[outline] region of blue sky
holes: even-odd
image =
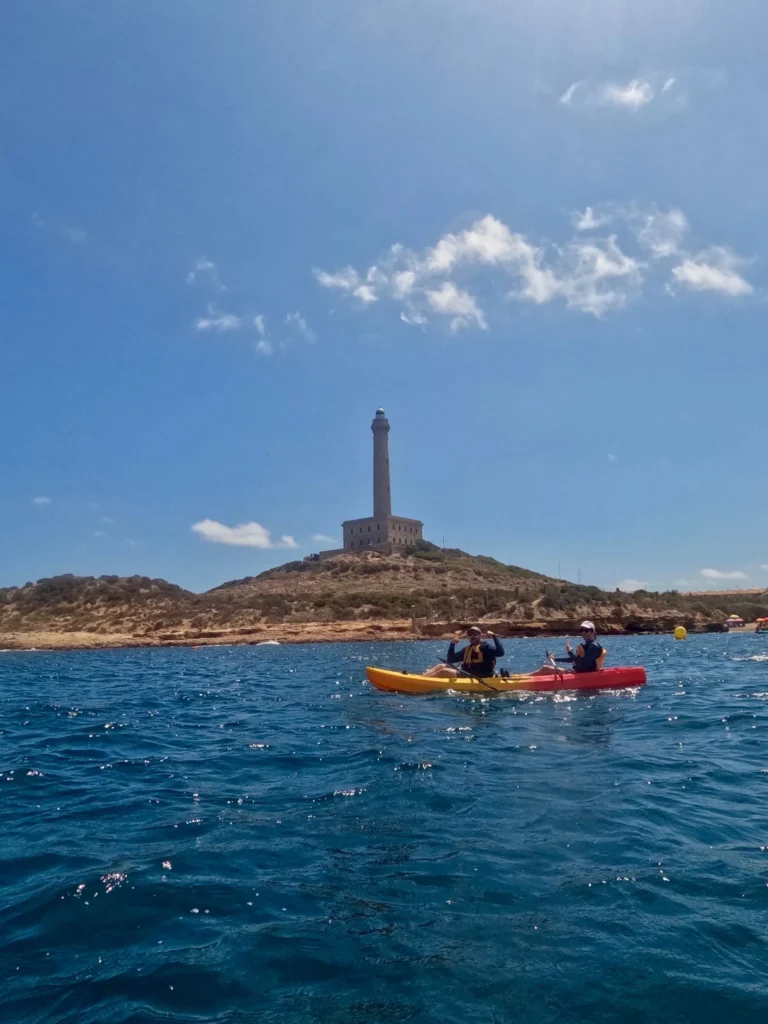
[[[429,539],[584,582],[692,589],[768,584],[765,341],[768,135],[763,107],[768,10],[758,0],[584,0],[295,0],[175,0],[83,3],[54,5],[6,4],[0,13],[0,294],[2,301],[0,587],[62,572],[147,574],[200,590],[329,545],[313,536],[340,537],[340,521],[370,513],[370,419],[380,404],[390,416],[394,512],[423,519]]]

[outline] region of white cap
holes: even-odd
[[[580,630],[589,630],[596,631],[595,626],[593,622],[589,620],[585,620],[581,623]]]

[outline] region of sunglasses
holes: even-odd
[[[582,628],[578,631],[583,634],[594,632],[594,630],[585,628]]]

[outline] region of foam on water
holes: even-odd
[[[436,643],[71,653],[9,653],[0,666],[0,977],[3,1018],[18,1024],[146,1024],[153,1022],[503,1022],[757,1022],[768,1014],[765,962],[768,933],[768,660],[759,637],[717,634],[676,643],[670,637],[611,638],[611,662],[646,664],[649,684],[640,690],[602,693],[407,697],[376,692],[363,681],[365,663],[420,669],[444,650]],[[512,671],[528,670],[543,659],[541,641],[513,641],[504,665]]]

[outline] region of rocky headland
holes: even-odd
[[[300,560],[196,594],[158,578],[106,576],[95,577],[58,576],[0,590],[0,649],[81,649],[119,647],[321,642],[446,637],[473,621],[503,636],[561,635],[572,631],[585,616],[595,620],[602,634],[668,632],[681,623],[693,632],[715,628],[734,612],[750,623],[758,616],[768,616],[768,591],[737,594],[622,593],[558,580],[484,556],[471,556],[459,550],[443,550],[424,542],[407,554],[351,553],[323,560]]]

